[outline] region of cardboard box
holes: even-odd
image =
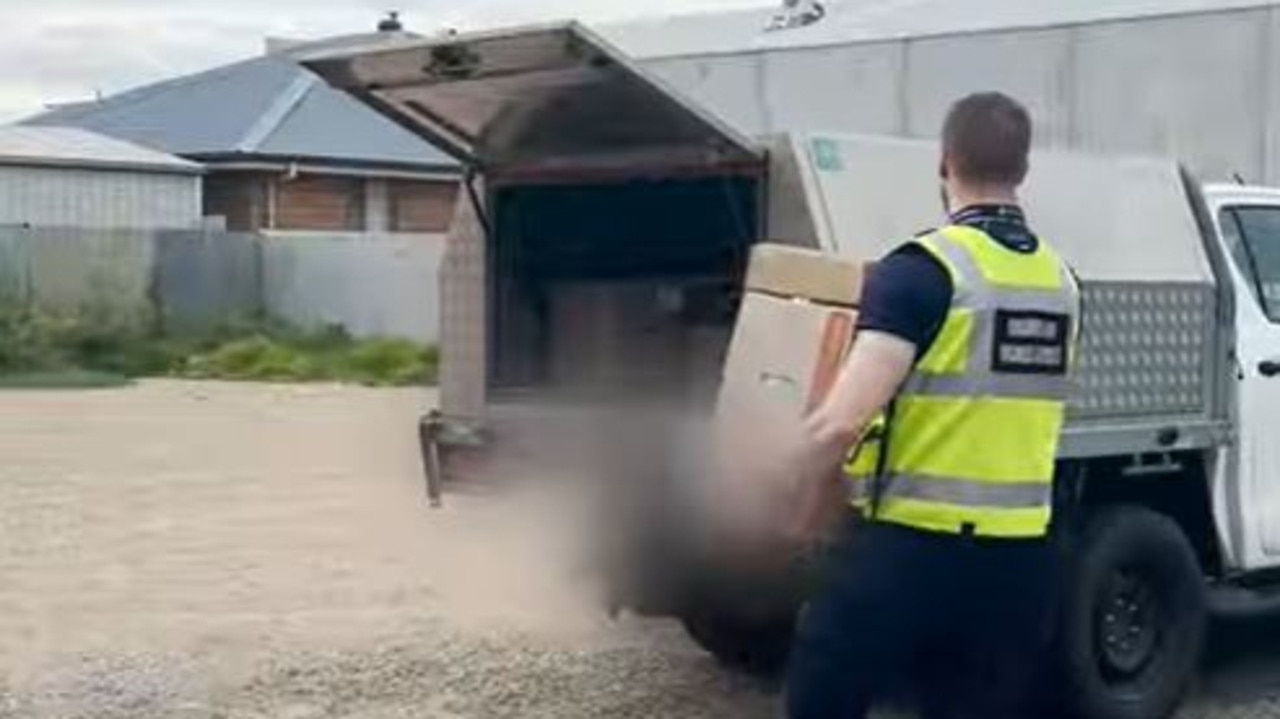
[[[762,536],[825,523],[830,513],[844,511],[838,495],[844,488],[835,481],[826,487],[796,487],[791,479],[758,472],[757,467],[777,467],[800,439],[803,417],[823,401],[841,371],[855,333],[857,318],[856,305],[862,284],[863,265],[812,252],[790,248],[763,247],[753,255],[748,292],[744,298],[726,360],[714,422],[714,453],[722,496],[733,498],[727,522],[745,526],[744,537],[756,531]]]
[[[780,244],[764,243],[753,247],[745,285],[748,292],[762,292],[783,297],[799,297],[815,302],[848,306],[856,305],[860,298],[866,267],[864,263],[809,249]]]
[[[775,414],[795,420],[816,407],[834,382],[850,347],[856,325],[856,306],[860,295],[867,264],[812,250],[776,244],[762,244],[753,249],[747,280],[747,292],[742,303],[725,365],[716,415],[725,423],[734,424],[741,422],[732,416],[739,412]]]
[[[822,401],[839,372],[852,341],[857,313],[852,309],[777,297],[757,292],[746,294],[726,360],[717,410],[718,420],[727,425],[753,424],[763,421],[768,425],[797,420]],[[744,413],[751,418],[749,422],[741,417]]]

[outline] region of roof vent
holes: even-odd
[[[826,16],[826,10],[823,4],[817,0],[783,0],[783,8],[773,16],[765,29],[769,31],[788,30],[808,26],[818,22]]]
[[[390,11],[386,17],[379,22],[377,28],[378,32],[389,33],[400,32],[404,30],[404,26],[400,20],[400,13],[397,11]]]

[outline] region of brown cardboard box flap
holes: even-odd
[[[779,296],[804,298],[814,302],[856,307],[860,297],[867,264],[811,249],[773,243],[761,243],[753,248],[746,280],[746,290],[761,292]]]

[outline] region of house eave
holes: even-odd
[[[442,163],[438,164],[375,162],[337,158],[292,157],[286,156],[230,154],[198,154],[185,157],[204,164],[211,173],[236,171],[295,173],[372,178],[446,181],[457,181],[462,175],[461,169],[455,165]]]

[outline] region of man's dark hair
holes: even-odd
[[[1015,100],[999,92],[983,92],[969,95],[956,102],[948,112],[943,129],[943,152],[951,160],[952,168],[960,180],[971,183],[1016,186],[1024,180],[1029,168],[1028,156],[1032,138],[1032,123],[1028,111]]]

